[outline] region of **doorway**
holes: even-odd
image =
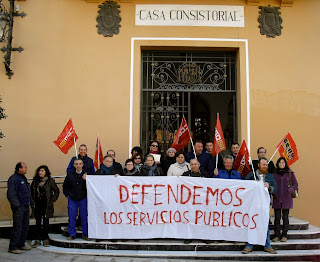
[[[237,83],[236,52],[226,51],[142,51],[142,76],[140,145],[146,153],[150,141],[154,140],[158,141],[162,152],[165,152],[171,145],[184,115],[186,119],[194,140],[201,140],[204,142],[208,140],[213,140],[217,113],[219,113],[221,124],[223,129],[227,147],[230,147],[232,142],[237,140]],[[190,144],[185,150],[191,150]]]

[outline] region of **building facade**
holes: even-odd
[[[120,0],[108,10],[103,1],[93,0],[28,0],[16,2],[27,15],[24,19],[14,18],[13,47],[24,47],[23,53],[13,52],[11,68],[15,73],[9,80],[4,67],[0,66],[0,93],[8,118],[1,121],[1,129],[5,136],[0,142],[1,146],[0,157],[1,179],[6,180],[13,172],[16,162],[25,160],[29,169],[27,177],[32,177],[35,169],[42,164],[48,165],[53,175],[64,175],[68,164],[75,151],[71,149],[66,156],[53,144],[71,115],[78,138],[77,144],[87,144],[89,157],[94,157],[96,138],[99,133],[103,151],[115,149],[117,161],[123,163],[128,157],[133,146],[140,145],[146,149],[150,140],[158,140],[163,150],[169,147],[184,115],[195,139],[213,139],[216,116],[219,112],[228,147],[234,141],[241,143],[245,138],[254,160],[258,146],[264,146],[267,150],[267,157],[271,157],[281,139],[290,131],[297,145],[300,158],[292,167],[299,182],[300,197],[294,201],[294,208],[290,214],[320,226],[318,218],[320,211],[315,208],[319,197],[316,153],[320,111],[317,81],[319,54],[317,50],[319,37],[320,21],[317,11],[320,7],[320,2],[315,0],[232,0],[174,1]],[[0,219],[7,219],[10,215],[5,189],[0,189],[0,198],[4,204],[0,208]],[[56,215],[66,214],[66,202],[61,195],[57,204]],[[272,160],[279,158],[278,152]]]

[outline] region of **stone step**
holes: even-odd
[[[316,227],[317,226],[308,225],[308,229],[300,230],[301,229],[295,230],[289,230],[288,233],[288,239],[313,239],[320,238],[320,228]],[[68,232],[66,229],[66,227],[61,227],[63,237],[64,236],[68,236]],[[82,232],[78,230],[77,231],[77,237],[81,238]],[[270,230],[270,233],[271,239],[275,236],[273,230]]]
[[[114,257],[127,257],[133,260],[140,261],[139,259],[147,258],[168,259],[184,259],[201,260],[199,259],[208,260],[228,260],[251,261],[320,261],[320,249],[312,250],[279,250],[277,254],[271,254],[261,251],[255,251],[245,255],[238,251],[202,251],[198,250],[188,251],[176,251],[134,250],[113,250],[87,249],[65,248],[53,246],[46,247],[40,246],[38,248],[44,251],[67,254],[84,255],[90,255]]]
[[[289,221],[290,225],[289,226],[289,230],[307,230],[309,227],[309,222],[304,220],[293,217],[289,217]],[[274,228],[274,218],[273,215],[270,219],[272,223],[269,227],[272,231]],[[282,224],[282,221],[281,222]]]
[[[50,244],[59,247],[81,249],[97,249],[120,250],[141,250],[170,251],[192,251],[196,250],[201,251],[241,251],[244,247],[245,243],[241,242],[227,242],[225,241],[217,243],[206,244],[199,240],[195,240],[189,244],[184,244],[184,240],[178,239],[155,239],[139,240],[139,243],[132,240],[125,241],[119,240],[115,243],[108,240],[101,240],[97,243],[96,240],[85,241],[80,237],[69,242],[66,237],[60,234],[49,234],[50,240]],[[276,250],[313,250],[320,249],[320,238],[315,239],[290,239],[286,242],[275,242],[271,244]],[[255,250],[263,250],[263,246],[255,246]]]

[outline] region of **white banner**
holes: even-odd
[[[146,26],[201,26],[224,27],[244,27],[244,6],[202,5],[155,5],[151,4],[145,5],[136,4],[135,25]]]
[[[270,198],[262,183],[254,181],[220,179],[210,178],[176,177],[118,177],[98,175],[87,176],[89,237],[99,239],[139,239],[162,238],[199,239],[237,241],[247,242],[254,244],[265,245],[269,219],[269,210]]]

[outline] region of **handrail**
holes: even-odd
[[[50,176],[55,179],[56,178],[64,178],[67,176],[66,175],[62,176]],[[6,183],[9,181],[7,180],[0,180],[0,183]],[[7,186],[0,186],[0,189],[5,188],[7,188]],[[61,184],[64,182],[56,182],[56,184]],[[34,179],[32,178],[27,178],[27,180],[31,180],[30,181]]]

